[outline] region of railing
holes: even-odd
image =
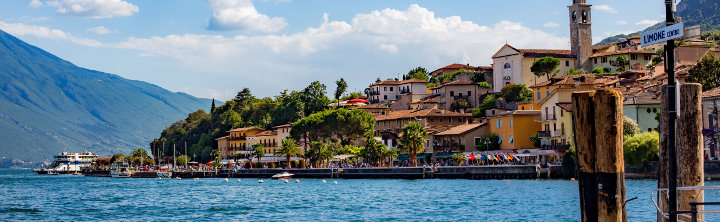
[[[699,205],[720,205],[720,202],[690,202],[689,204],[691,208],[690,210],[682,211],[676,211],[678,217],[688,218],[692,221],[697,221],[697,214],[720,214],[720,209],[704,210],[698,210],[697,207]],[[669,212],[664,212],[658,204],[659,200],[656,200],[655,197],[660,197],[661,195],[668,196],[666,191],[669,191],[669,188],[659,188],[651,191],[650,198],[656,208],[656,212],[661,214],[664,218],[669,219]],[[677,187],[677,191],[694,190],[720,190],[720,186],[691,186],[687,187]],[[665,194],[661,194],[660,192],[665,192]],[[678,194],[678,198],[682,195]],[[690,216],[686,215],[690,213]]]
[[[551,115],[547,114],[548,115],[543,115],[544,118],[541,120],[546,121],[553,120],[557,120],[555,115]]]
[[[244,136],[240,136],[236,137],[230,137],[229,140],[232,141],[242,140],[246,140],[246,137]]]
[[[566,149],[569,149],[570,145],[568,144],[557,144],[555,145],[543,145],[542,144],[541,149],[546,150]]]
[[[378,95],[381,93],[378,91],[369,91],[369,95]]]
[[[459,145],[433,145],[433,148],[434,152],[438,153],[438,152],[442,153],[443,152],[447,153],[450,152],[465,152],[465,145],[461,144],[457,144]]]
[[[545,137],[551,137],[550,132],[551,131],[538,131],[538,137],[542,138]]]
[[[408,89],[401,89],[400,92],[400,94],[404,94],[412,92]]]
[[[556,137],[560,136],[564,136],[564,132],[563,134],[562,130],[555,130],[554,132],[553,130],[553,135]]]
[[[373,99],[369,100],[369,103],[379,103],[379,100],[377,99]]]

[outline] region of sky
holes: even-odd
[[[506,43],[519,48],[569,49],[568,7],[572,0],[554,1],[523,0],[491,1],[347,0],[88,0],[5,0],[0,8],[0,29],[82,67],[119,75],[129,79],[145,81],[175,92],[183,92],[198,97],[228,100],[246,86],[257,97],[275,96],[285,89],[300,91],[312,81],[319,81],[327,86],[329,96],[333,94],[336,80],[343,78],[349,83],[348,91],[361,92],[378,78],[397,78],[419,65],[431,71],[453,63],[488,66],[492,63],[491,56]],[[663,1],[587,0],[592,6],[592,35],[594,43],[613,35],[638,31],[665,19]]]

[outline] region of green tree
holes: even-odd
[[[119,159],[123,159],[126,157],[123,154],[117,153],[115,154],[111,157],[110,162],[111,164],[118,160]]]
[[[628,59],[624,56],[621,55],[616,58],[616,66],[618,66],[617,71],[618,73],[626,71],[625,66],[629,64],[629,63]]]
[[[304,103],[304,115],[307,116],[314,113],[319,112],[326,109],[328,104],[330,103],[330,99],[326,95],[326,86],[322,84],[318,81],[314,81],[301,92],[300,100]]]
[[[236,95],[235,100],[237,100],[239,104],[243,105],[247,105],[253,97],[249,88],[244,88]]]
[[[531,72],[533,72],[537,77],[546,76],[547,80],[548,80],[557,73],[556,69],[560,64],[560,60],[556,58],[548,56],[547,56],[534,61],[531,67]]]
[[[594,67],[591,72],[592,74],[596,74],[596,75],[600,74],[604,74],[605,73],[603,69],[600,67]]]
[[[639,133],[641,131],[638,125],[635,121],[630,118],[626,116],[624,116],[623,119],[623,135],[628,136],[632,136]]]
[[[384,149],[386,149],[386,145],[380,143],[372,137],[366,137],[365,141],[367,141],[365,145],[362,149],[360,153],[366,160],[366,161],[374,166],[378,166],[381,160],[381,158],[383,154]]]
[[[346,81],[342,78],[339,79],[341,80],[336,81],[336,88],[335,93],[334,95],[336,100],[338,100],[338,106],[340,101],[340,98],[345,92],[348,86],[347,85]]]
[[[489,134],[481,137],[480,140],[481,140],[483,144],[476,148],[479,150],[487,151],[492,150],[496,150],[500,149],[500,138],[497,134],[491,133]]]
[[[483,82],[479,82],[478,84],[478,88],[483,89],[488,89],[492,88],[492,85],[484,81]]]
[[[649,161],[657,160],[659,155],[659,134],[656,130],[643,133],[627,137],[623,142],[624,156],[626,163],[633,165],[637,165]]]
[[[504,86],[503,87],[501,91],[501,95],[504,100],[508,102],[512,102],[525,101],[530,100],[532,97],[532,92],[523,84],[519,84],[511,83]]]
[[[452,155],[451,158],[452,159],[455,161],[455,165],[458,166],[462,165],[467,159],[467,158],[464,153],[456,153]]]
[[[495,108],[497,103],[496,98],[492,95],[487,95],[478,107],[473,109],[472,114],[475,118],[485,117],[485,111],[488,109]]]
[[[136,156],[134,157],[149,158],[148,151],[143,148],[135,148],[131,153],[131,155]]]
[[[190,159],[189,157],[185,155],[182,155],[176,158],[176,160],[177,164],[180,165],[185,165],[189,163]]]
[[[261,158],[265,155],[265,151],[263,145],[259,143],[256,143],[252,145],[252,149],[253,153],[257,158],[258,159],[258,163],[261,162]]]
[[[426,141],[427,133],[424,128],[420,123],[416,122],[411,122],[403,127],[403,136],[399,139],[401,149],[409,154],[410,164],[417,167],[416,157],[418,152],[422,152],[424,149],[424,142]]]
[[[292,156],[297,156],[302,154],[302,151],[295,140],[291,138],[286,138],[281,141],[281,146],[275,153],[276,156],[286,156],[287,164],[286,168],[290,168],[292,166],[291,165],[290,161]]]
[[[577,75],[584,74],[584,72],[581,68],[581,70],[575,70],[575,68],[570,68],[566,74],[567,75]]]
[[[211,109],[211,113],[215,113],[214,112],[216,108],[215,101],[214,97],[212,100]]]
[[[689,75],[687,79],[688,82],[697,83],[702,84],[702,90],[706,91],[720,86],[720,58],[716,58],[714,52],[710,52],[698,61],[697,65],[689,70]]]
[[[411,70],[405,75],[403,77],[404,80],[413,79],[418,79],[427,81],[428,80],[428,76],[427,71],[425,68],[421,67],[418,67]]]
[[[392,149],[386,147],[383,151],[382,157],[383,155],[384,159],[387,159],[388,163],[391,164],[393,160],[393,159],[397,158],[398,154],[396,150]],[[381,144],[382,145],[384,146],[385,145]]]

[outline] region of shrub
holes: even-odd
[[[626,116],[624,116],[623,119],[623,135],[626,136],[631,136],[639,133],[640,131],[640,129],[638,125],[635,121],[630,118]]]
[[[467,159],[467,158],[464,153],[456,153],[452,155],[451,158],[452,159],[455,161],[456,166],[459,166],[463,164]]]
[[[630,165],[636,165],[644,163],[650,161],[657,160],[659,155],[659,134],[656,130],[644,133],[626,137],[623,144],[625,162]]]
[[[256,162],[255,164],[255,168],[264,168],[263,164],[259,162]]]
[[[244,166],[244,168],[248,169],[251,168],[251,163],[250,162],[246,162]]]
[[[507,102],[527,101],[531,99],[532,93],[524,84],[519,84],[511,83],[504,86],[501,91],[502,98]]]
[[[533,143],[534,147],[538,148],[541,147],[541,140],[538,136],[537,134],[535,135],[530,136],[530,139]]]
[[[479,88],[484,89],[488,89],[492,88],[492,85],[487,82],[486,82],[482,81],[484,82],[479,82],[478,85]]]
[[[273,162],[269,162],[268,164],[268,168],[275,168],[275,163]]]
[[[290,163],[292,163],[291,166],[291,168],[298,168],[299,165],[299,161],[298,160],[294,160]]]

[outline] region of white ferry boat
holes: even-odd
[[[81,173],[84,168],[90,167],[91,163],[97,159],[98,155],[91,152],[83,153],[72,153],[62,152],[55,156],[54,155],[55,160],[50,166],[33,170],[39,174],[74,174]]]

